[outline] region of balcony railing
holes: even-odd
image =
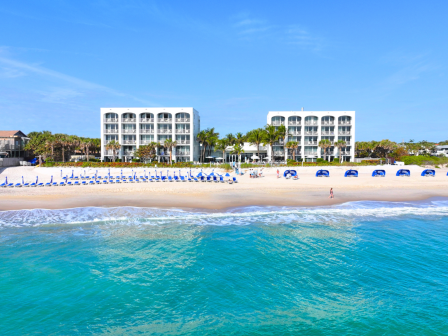
[[[304,155],[310,155],[317,156],[317,152],[307,151],[306,152],[305,150]]]
[[[334,125],[334,121],[322,121],[322,125],[321,123],[322,126]]]
[[[144,139],[146,140],[140,140],[140,144],[148,144],[152,142],[154,142],[154,140],[148,140]]]
[[[276,156],[283,156],[285,155],[284,151],[273,151],[273,155]]]
[[[322,152],[321,154],[322,156],[327,155],[327,156],[330,155],[330,156],[334,155],[334,151],[330,151],[326,152]]]
[[[301,125],[301,121],[288,121],[288,125],[291,126],[297,126]]]
[[[141,117],[140,122],[145,123],[152,123],[154,122],[154,118],[142,118]]]
[[[316,145],[319,143],[316,141],[305,141],[305,145]]]
[[[136,142],[136,140],[124,140],[123,139],[122,144],[135,144]]]
[[[124,118],[123,117],[122,122],[136,122],[136,118]]]
[[[136,129],[124,129],[123,128],[122,133],[130,134],[134,134],[136,133]]]
[[[284,145],[284,140],[281,139],[273,143],[274,146],[283,145]]]
[[[322,135],[330,136],[334,136],[334,132],[328,131],[322,131]]]
[[[337,124],[342,125],[351,125],[351,121],[339,121],[339,123]]]
[[[284,125],[285,124],[283,120],[283,122],[281,121],[272,121],[272,125],[277,126]]]
[[[176,118],[176,122],[190,122],[190,118]]]
[[[350,131],[340,131],[339,130],[338,135],[350,135]]]
[[[159,134],[170,134],[172,133],[172,129],[158,129],[157,132]]]
[[[109,123],[114,123],[118,122],[118,118],[104,118],[104,122]]]
[[[104,133],[109,134],[116,134],[118,133],[118,129],[106,129],[105,128]]]
[[[23,147],[25,146],[20,145],[16,145],[6,144],[2,146],[0,146],[0,151],[18,151],[23,150]]]
[[[188,134],[190,133],[190,129],[176,129],[176,133],[179,134]]]
[[[318,124],[318,122],[316,121],[306,121],[305,124],[307,126],[317,126]]]
[[[174,155],[181,156],[188,156],[190,155],[190,151],[176,151],[176,154]]]
[[[104,150],[104,155],[113,155],[113,151],[111,150]],[[119,150],[117,150],[115,154],[117,155],[119,154]]]
[[[134,155],[134,151],[129,151],[125,150],[124,152],[123,150],[123,154],[127,156],[133,156]]]
[[[181,144],[190,144],[190,140],[176,140],[176,142],[178,145]]]
[[[299,131],[289,131],[289,134],[293,136],[296,135],[301,135],[301,132]]]
[[[158,122],[160,123],[161,122],[171,123],[172,122],[172,118],[158,118]]]
[[[307,131],[306,130],[305,135],[318,135],[318,132],[316,131]]]
[[[340,155],[350,155],[350,151],[342,151],[341,150]]]
[[[151,129],[140,129],[140,133],[146,134],[150,133],[154,133],[154,129],[153,128]]]

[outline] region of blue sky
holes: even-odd
[[[25,132],[43,130],[98,137],[100,130],[99,107],[194,106],[201,114],[201,128],[214,127],[223,135],[229,132],[243,132],[265,125],[267,111],[285,110],[355,110],[357,114],[357,141],[388,139],[398,141],[410,139],[436,141],[448,139],[448,85],[447,81],[448,49],[447,1],[197,1],[105,1],[22,0],[0,2],[0,129],[20,129]]]

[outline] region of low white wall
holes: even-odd
[[[18,166],[20,165],[20,161],[23,161],[23,158],[0,158],[0,167],[7,167]]]

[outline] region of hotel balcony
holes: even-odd
[[[190,140],[176,140],[176,142],[178,145],[185,144],[190,144]]]
[[[190,122],[190,118],[176,118],[176,120],[175,118],[176,122],[186,122],[186,123]]]
[[[125,145],[130,144],[136,144],[136,140],[122,140],[122,144],[127,144]]]
[[[272,121],[272,125],[277,126],[284,125],[285,123],[286,122],[278,121]]]
[[[321,135],[328,136],[334,136],[334,132],[324,131],[322,131]]]
[[[301,132],[297,131],[290,131],[289,134],[290,135],[292,136],[301,135]]]
[[[104,150],[104,155],[113,155],[113,150]],[[118,157],[119,153],[119,150],[116,150],[116,154]]]
[[[134,134],[136,133],[136,129],[124,129],[123,128],[122,133],[129,134]]]
[[[317,126],[318,124],[318,123],[316,120],[315,122],[311,121],[306,121],[305,124],[307,126]]]
[[[12,151],[18,151],[23,150],[24,146],[22,145],[18,145],[6,144],[0,147],[0,151],[7,151],[5,150]]]
[[[284,140],[283,139],[280,139],[272,144],[275,146],[284,145]]]
[[[140,133],[143,134],[145,134],[154,133],[154,129],[140,129]]]
[[[340,151],[340,155],[349,156],[350,155],[350,151]]]
[[[307,131],[306,130],[305,135],[316,135],[317,137],[318,133],[317,131]]]
[[[190,129],[176,129],[175,132],[177,134],[190,134]]]
[[[317,156],[317,152],[309,151],[305,151],[304,154],[305,155]]]
[[[159,134],[170,134],[172,133],[172,129],[158,129],[157,132]]]
[[[158,122],[161,123],[172,123],[172,118],[158,118]]]
[[[351,125],[351,121],[339,121],[339,123],[337,124],[342,125]]]
[[[288,124],[290,126],[300,126],[301,124],[301,122],[299,121],[289,121]]]
[[[124,118],[123,117],[122,122],[136,122],[136,118]]]
[[[285,155],[284,151],[273,151],[273,155],[276,156],[285,156]]]
[[[316,145],[319,143],[316,141],[305,141],[305,145]]]
[[[134,151],[130,151],[126,150],[127,151],[123,151],[123,155],[129,156],[133,156],[134,155]]]
[[[152,123],[154,122],[154,118],[141,118],[140,121],[142,123]]]
[[[145,144],[145,145],[150,143],[155,141],[153,140],[140,140],[140,144]]]
[[[349,131],[340,131],[339,130],[338,135],[350,135],[351,132]]]
[[[117,129],[106,129],[105,128],[104,133],[109,134],[118,134],[119,130]]]
[[[190,151],[176,151],[175,154],[177,156],[190,156]]]
[[[320,124],[323,126],[330,126],[335,124],[334,121],[324,121]]]
[[[104,118],[104,122],[109,123],[116,123],[118,122],[118,118]]]
[[[321,156],[322,155],[323,157],[324,155],[329,156],[333,156],[334,155],[334,151],[329,151],[325,153],[326,152],[322,152]]]

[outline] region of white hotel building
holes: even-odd
[[[177,145],[173,151],[173,161],[178,162],[198,161],[199,157],[199,146],[196,139],[200,128],[200,120],[199,113],[193,108],[189,107],[185,108],[101,108],[101,158],[105,161],[112,161],[112,151],[108,151],[104,148],[108,142],[114,140],[121,144],[121,148],[117,156],[124,161],[129,161],[134,158],[134,152],[141,145],[145,145],[151,142],[157,142],[163,145],[165,140],[170,139],[177,141]],[[168,162],[169,158],[169,153],[161,147],[157,149],[157,160],[160,162]]]
[[[283,161],[292,157],[290,151],[284,147],[285,143],[289,141],[296,141],[300,144],[296,151],[295,156],[296,160],[301,160],[304,158],[306,162],[314,161],[318,158],[324,158],[324,150],[318,147],[319,140],[327,139],[333,144],[337,141],[343,139],[346,143],[346,147],[340,150],[333,146],[327,149],[326,154],[330,161],[336,157],[338,158],[343,157],[344,161],[354,161],[355,129],[355,111],[303,111],[303,107],[301,111],[272,111],[267,114],[267,123],[276,126],[285,125],[289,134],[285,140],[276,142],[271,153],[271,149],[268,146],[268,157],[274,161]]]

